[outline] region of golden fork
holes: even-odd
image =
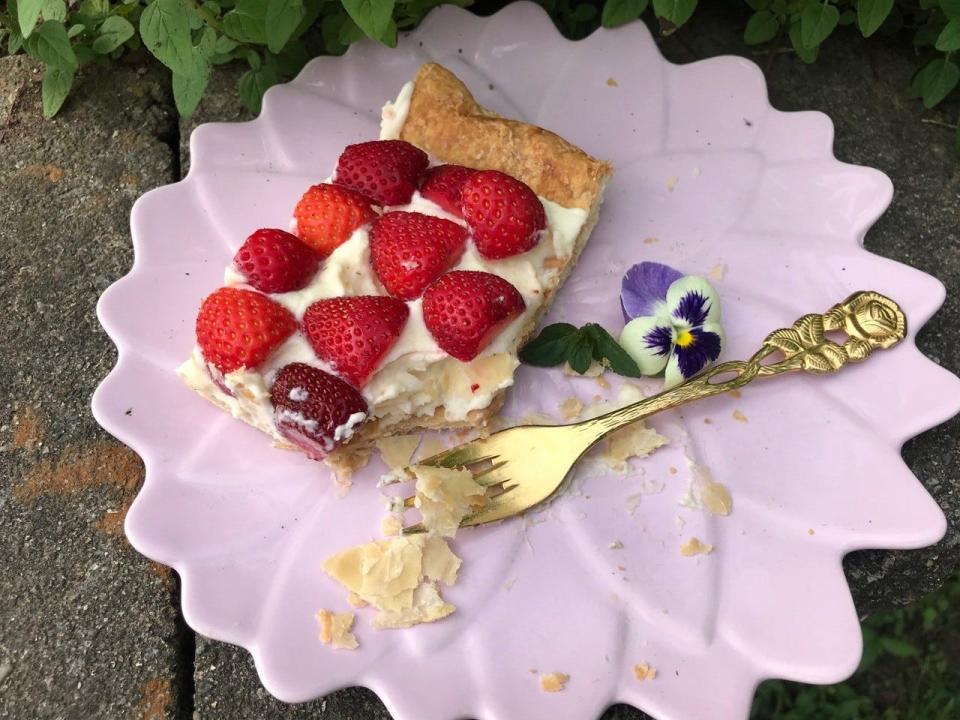
[[[512,427],[452,448],[417,463],[438,467],[474,469],[477,482],[491,489],[489,500],[483,508],[463,519],[461,527],[481,525],[519,514],[549,498],[561,485],[581,456],[607,435],[636,421],[667,409],[741,388],[757,377],[770,377],[793,371],[803,370],[815,374],[834,373],[849,362],[863,361],[875,350],[888,348],[905,338],[906,320],[901,308],[892,300],[876,292],[865,291],[855,293],[823,314],[804,315],[791,328],[776,330],[767,336],[760,349],[749,360],[725,362],[671,389],[598,417],[567,425],[548,426],[534,425]],[[847,337],[841,344],[825,335],[834,331],[845,333]],[[404,533],[422,532],[424,528],[419,524],[404,529]],[[782,353],[782,360],[769,362],[774,353]],[[404,506],[414,507],[414,497],[407,497]]]

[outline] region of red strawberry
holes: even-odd
[[[196,332],[197,342],[206,361],[212,364],[224,374],[240,368],[255,368],[297,329],[296,319],[288,310],[260,293],[248,290],[224,287],[215,291],[203,301],[196,322]]]
[[[423,293],[423,313],[426,326],[440,347],[453,357],[466,362],[477,356],[508,323],[520,315],[525,309],[524,300],[516,288],[503,278],[489,273],[474,271],[453,271],[444,275]]]
[[[478,171],[458,165],[440,165],[428,170],[421,183],[420,192],[425,198],[434,202],[446,211],[463,218],[461,200],[464,183]]]
[[[357,191],[383,205],[398,205],[408,203],[418,183],[419,177],[428,166],[428,157],[424,152],[409,143],[399,140],[378,140],[348,146],[339,158],[334,183]]]
[[[409,315],[409,310],[404,302],[388,296],[357,296],[330,298],[316,302],[307,309],[303,317],[302,326],[309,342],[320,359],[331,364],[337,373],[358,388],[363,385],[399,337]]]
[[[419,297],[427,286],[458,261],[464,250],[467,234],[466,229],[451,221],[414,212],[390,212],[375,220],[369,232],[371,261],[374,270],[383,285],[393,295],[406,301]]]
[[[540,232],[547,226],[543,205],[530,187],[510,176],[495,170],[478,171],[464,182],[462,200],[463,216],[471,227],[478,251],[487,258],[502,258],[526,252],[537,244]]]
[[[264,293],[281,293],[302,289],[316,273],[321,259],[314,251],[294,235],[279,229],[260,229],[248,237],[235,256],[234,263],[238,270],[244,275],[251,286]]]
[[[302,363],[293,363],[285,366],[279,371],[271,388],[271,400],[275,409],[275,423],[281,434],[300,447],[313,459],[321,459],[331,452],[336,446],[349,439],[358,423],[366,419],[355,417],[351,425],[351,417],[360,414],[366,415],[368,411],[367,403],[357,390],[342,380],[316,368]]]
[[[298,236],[323,257],[327,256],[348,239],[354,230],[374,219],[376,214],[368,198],[347,188],[329,184],[319,184],[311,187],[302,196],[295,209],[294,214],[297,224]]]

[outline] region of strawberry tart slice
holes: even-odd
[[[417,429],[481,426],[497,411],[518,367],[517,351],[534,329],[581,252],[597,220],[599,205],[612,169],[551,132],[494,114],[479,106],[462,83],[447,70],[431,62],[383,110],[381,139],[349,146],[341,154],[332,178],[307,189],[295,206],[290,230],[258,229],[247,238],[226,270],[224,285],[203,300],[196,322],[196,348],[178,371],[189,386],[236,417],[269,434],[282,446],[296,446],[315,458],[333,457],[386,436]]]

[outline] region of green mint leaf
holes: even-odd
[[[233,51],[239,44],[225,35],[221,35],[216,41],[214,48],[215,53],[220,54],[227,54]]]
[[[574,371],[581,375],[588,371],[593,358],[594,342],[588,333],[580,330],[574,338],[568,350],[567,358],[567,362]]]
[[[83,0],[79,5],[79,12],[86,16],[102,19],[108,15],[110,10],[110,5],[108,0]]]
[[[347,47],[365,37],[363,30],[348,16],[344,17],[338,33],[338,40],[341,45]]]
[[[859,0],[857,4],[857,21],[859,29],[864,37],[869,37],[877,31],[889,15],[894,5],[894,0]]]
[[[601,360],[606,360],[608,367],[614,372],[622,376],[631,377],[641,377],[641,372],[635,361],[629,355],[609,333],[606,329],[594,322],[585,326],[593,341],[595,348],[594,359]]]
[[[935,59],[926,65],[915,77],[912,87],[919,92],[925,107],[932,108],[941,102],[957,85],[960,80],[960,68],[953,62],[944,57]]]
[[[93,51],[98,54],[108,54],[122,45],[133,36],[135,30],[132,24],[124,18],[115,15],[109,17],[100,25],[98,37],[94,41],[92,45]]]
[[[238,0],[234,9],[224,16],[222,26],[224,32],[236,41],[243,43],[266,44],[266,15],[269,5],[275,0],[270,0],[269,4],[266,0]]]
[[[26,41],[26,47],[29,54],[42,61],[45,65],[55,67],[72,72],[76,70],[78,64],[76,56],[68,38],[64,24],[50,20],[37,27]]]
[[[347,12],[359,28],[369,37],[373,39],[380,39],[387,31],[396,0],[342,0],[343,5]]]
[[[794,50],[799,58],[804,62],[808,64],[813,63],[817,58],[819,51],[819,47],[808,48],[802,43],[801,22],[796,22],[791,25],[789,32],[789,37]]]
[[[294,40],[287,44],[281,52],[276,55],[276,62],[279,73],[284,76],[291,77],[297,75],[304,66],[309,60],[309,56],[302,41]]]
[[[184,117],[189,117],[194,113],[209,81],[209,72],[202,72],[192,75],[186,76],[174,73],[172,81],[174,99],[179,114]]]
[[[805,48],[811,48],[819,46],[835,29],[839,20],[839,12],[836,7],[828,3],[813,2],[807,5],[801,13],[801,33],[802,43]]]
[[[940,0],[940,5],[941,9],[948,19],[952,19],[960,17],[960,0]]]
[[[608,0],[604,5],[601,17],[601,24],[607,28],[614,28],[623,25],[636,19],[642,14],[649,4],[649,0]]]
[[[53,20],[63,22],[66,18],[67,12],[64,0],[44,0],[41,14],[44,20]]]
[[[920,652],[912,645],[903,640],[891,637],[881,637],[880,643],[884,651],[897,657],[905,658],[910,657],[916,657]]]
[[[325,51],[329,54],[334,55],[340,54],[344,51],[346,46],[340,41],[340,30],[345,20],[349,20],[349,17],[345,15],[329,15],[324,17],[321,26],[321,34],[323,38]]]
[[[950,20],[939,35],[935,45],[936,49],[946,52],[950,52],[960,50],[960,16]]]
[[[323,4],[322,0],[303,0],[304,10],[304,14],[298,26],[293,33],[290,39],[298,39],[309,29],[313,27],[320,15],[322,3]]]
[[[271,0],[267,7],[265,18],[266,38],[268,49],[274,53],[280,52],[289,40],[299,25],[305,13],[304,6],[302,0]]]
[[[838,23],[841,26],[848,26],[854,24],[857,20],[857,12],[852,9],[848,9],[841,12]]]
[[[48,118],[53,117],[60,109],[69,92],[73,82],[75,72],[75,68],[56,65],[47,65],[44,72],[42,83],[42,101],[43,115]]]
[[[571,348],[579,333],[576,327],[567,323],[557,323],[546,327],[539,333],[537,337],[527,343],[519,353],[520,360],[527,364],[539,367],[551,367],[561,364],[567,360]]]
[[[656,16],[666,20],[676,27],[682,26],[689,20],[697,6],[699,0],[653,0],[653,6]]]
[[[761,10],[752,15],[748,22],[744,31],[744,41],[750,45],[756,45],[766,43],[772,40],[776,35],[780,26],[776,17],[770,12],[765,10]]]
[[[78,67],[82,66],[94,61],[97,56],[95,55],[90,47],[86,45],[75,45],[74,50],[78,63]]]
[[[67,36],[71,39],[81,34],[86,30],[86,26],[82,24],[73,24],[68,30]]]
[[[241,99],[252,114],[259,114],[262,106],[262,98],[267,89],[279,82],[279,77],[274,69],[269,65],[265,64],[256,69],[252,68],[242,75],[239,81],[239,92]]]
[[[25,38],[31,35],[39,18],[42,9],[44,5],[44,0],[20,0],[17,4],[17,18],[21,33]]]
[[[397,47],[398,33],[398,29],[395,21],[391,18],[386,31],[385,31],[384,35],[379,38],[382,43],[388,47],[393,48]]]
[[[153,0],[144,10],[140,18],[140,34],[147,49],[162,63],[175,73],[191,76],[196,70],[194,52],[192,44],[189,22],[190,13],[182,0]]]
[[[214,0],[208,0],[201,5],[201,9],[208,13],[210,15],[214,17],[218,17],[222,12],[221,5],[217,2],[212,1]]]
[[[23,47],[24,39],[18,28],[14,27],[9,30],[9,34],[7,46],[8,52],[11,55],[15,54]]]

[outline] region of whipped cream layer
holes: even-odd
[[[383,419],[390,424],[420,417],[432,417],[442,408],[444,421],[465,421],[471,411],[487,408],[499,391],[511,385],[519,362],[516,356],[521,333],[544,302],[546,294],[558,285],[562,269],[573,252],[587,218],[587,210],[561,206],[541,197],[548,225],[536,246],[524,254],[494,261],[481,256],[470,238],[461,260],[451,269],[484,271],[504,278],[520,291],[526,305],[524,313],[505,327],[477,357],[466,363],[449,356],[437,344],[424,324],[421,299],[408,302],[409,318],[399,338],[361,392],[370,405],[370,419]],[[219,395],[217,403],[237,417],[283,441],[275,427],[269,389],[277,372],[288,363],[301,362],[334,374],[336,370],[318,359],[303,334],[298,331],[281,345],[258,370],[243,369],[220,376],[215,368],[207,367],[198,348],[179,371],[188,384],[206,396]],[[300,321],[307,308],[318,300],[342,296],[385,295],[370,262],[368,225],[358,229],[324,261],[311,282],[299,291],[268,295],[286,308]],[[395,102],[384,106],[381,139],[396,139],[407,116],[413,83],[406,84]],[[447,212],[416,192],[408,205],[385,207],[382,212],[407,211],[440,217],[467,227],[466,221]],[[225,271],[225,286],[251,289],[243,275],[231,264]],[[220,392],[208,372],[234,393],[233,399]],[[355,422],[337,431],[344,440],[353,433]]]

